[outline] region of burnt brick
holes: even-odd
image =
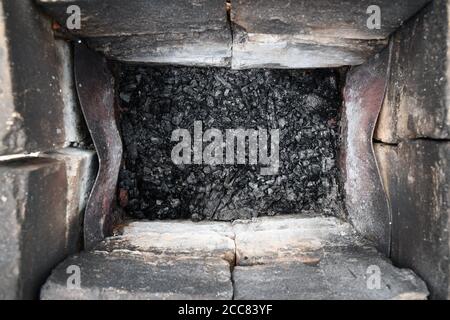
[[[383,107],[381,111],[375,135],[375,139],[388,143],[397,143],[402,140],[419,138],[450,139],[450,111],[448,98],[449,94],[449,56],[448,41],[449,11],[447,1],[433,1],[416,16],[394,33],[392,37],[392,57],[390,77]]]
[[[65,240],[67,253],[70,254],[77,252],[82,248],[82,227],[85,207],[97,173],[98,165],[95,152],[90,150],[85,150],[73,148],[66,148],[44,155],[65,163],[67,180],[67,191],[66,195],[67,205],[65,212],[66,216],[66,235]]]
[[[229,264],[224,260],[216,258],[186,258],[168,257],[125,250],[109,253],[100,251],[86,252],[71,257],[59,265],[54,271],[43,287],[41,293],[41,300],[154,300],[232,300],[233,290]],[[80,288],[67,289],[68,276],[67,271],[68,266],[78,266],[80,270]]]
[[[31,0],[21,1],[7,0],[0,3],[0,68],[0,84],[2,91],[0,122],[0,155],[16,154],[26,152],[47,151],[65,147],[74,141],[78,142],[85,138],[85,132],[74,94],[72,77],[70,48],[68,44],[63,41],[54,39],[50,20],[42,15]]]
[[[449,265],[450,249],[449,236],[450,178],[449,171],[450,143],[443,141],[418,140],[403,142],[396,146],[390,146],[377,143],[375,149],[381,173],[390,203],[392,214],[392,253],[391,258],[396,265],[412,269],[428,283],[431,294],[433,299],[449,299],[450,269]]]
[[[39,289],[53,268],[68,255],[78,252],[82,246],[82,224],[85,205],[92,185],[96,175],[97,165],[94,152],[70,148],[49,154],[43,154],[38,158],[32,157],[18,158],[14,160],[0,162],[0,176],[2,183],[0,187],[0,215],[3,222],[0,228],[1,245],[0,250],[0,299],[31,299],[37,297]]]
[[[369,6],[375,4],[369,0],[343,1],[316,0],[312,2],[307,0],[290,1],[286,0],[268,0],[264,1],[242,0],[234,0],[231,7],[231,21],[233,25],[233,43],[232,68],[241,69],[262,67],[273,68],[313,68],[334,67],[348,65],[359,65],[363,63],[386,46],[389,35],[424,6],[429,0],[407,1],[395,1],[385,0],[377,2],[381,10],[382,23],[379,29],[369,29],[366,24],[369,16],[366,12]]]
[[[318,265],[309,265],[296,261],[282,261],[278,263],[244,267],[240,266],[235,267],[233,274],[235,292],[234,300],[264,300],[268,299],[283,300],[289,299],[294,300],[425,300],[429,294],[424,282],[409,269],[397,269],[374,248],[365,246],[347,247],[337,247],[323,254],[323,258]],[[368,278],[367,274],[369,266],[379,266],[382,277],[379,289],[369,289],[368,284]]]
[[[122,0],[71,1],[70,5],[78,5],[81,11],[82,27],[78,30],[69,30],[76,35],[86,39],[87,44],[93,49],[103,53],[106,57],[116,60],[149,63],[162,63],[188,65],[227,66],[231,57],[231,47],[232,37],[227,18],[226,3],[222,0],[199,1],[195,0],[129,0],[125,6]],[[39,0],[38,2],[47,13],[54,18],[64,27],[68,18],[67,9],[69,5],[66,1],[57,1]]]
[[[0,215],[2,222],[0,226],[0,299],[32,299],[37,297],[40,287],[48,276],[52,268],[66,256],[65,244],[66,230],[66,202],[67,184],[66,169],[64,163],[56,160],[39,158],[30,158],[0,163]]]

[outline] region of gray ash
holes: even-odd
[[[336,215],[339,207],[338,174],[336,159],[338,136],[339,113],[341,102],[338,85],[338,73],[332,70],[267,70],[263,69],[239,71],[220,68],[120,66],[118,88],[121,102],[120,125],[124,146],[124,159],[119,178],[119,203],[132,217],[153,219],[178,218],[229,220],[266,215],[312,212]],[[260,176],[260,165],[174,165],[171,159],[171,150],[178,143],[171,140],[172,131],[180,128],[187,129],[193,134],[194,121],[203,121],[203,131],[211,127],[223,130],[237,128],[254,129],[263,128],[280,130],[280,166],[277,176]]]

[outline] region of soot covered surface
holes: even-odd
[[[337,214],[339,206],[338,173],[336,162],[340,100],[337,73],[331,70],[267,70],[263,69],[239,71],[217,68],[121,66],[118,76],[121,105],[120,125],[124,146],[124,159],[119,178],[119,203],[132,217],[153,219],[178,218],[229,220],[265,215],[313,212],[324,214]],[[279,129],[280,134],[278,175],[260,175],[260,165],[215,165],[200,164],[175,165],[171,159],[172,148],[179,142],[170,140],[174,129],[188,129],[193,137],[194,121],[203,121],[203,132],[209,128],[216,128],[223,131],[236,128],[255,129]]]

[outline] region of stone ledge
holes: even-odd
[[[428,291],[424,283],[413,272],[403,269],[398,269],[393,266],[374,249],[370,247],[346,247],[340,248],[336,247],[326,252],[318,265],[309,265],[297,262],[287,262],[276,264],[244,267],[239,265],[233,270],[234,291],[234,300],[265,300],[269,299],[282,300],[286,299],[317,300],[377,300],[394,299],[423,300],[427,298]],[[381,280],[379,289],[369,289],[368,285],[370,273],[368,271],[370,266],[379,267]]]
[[[82,300],[180,300],[188,299],[199,300],[209,299],[224,300],[231,300],[233,292],[229,267],[228,263],[221,259],[200,259],[168,257],[161,257],[150,254],[123,252],[108,253],[104,252],[90,252],[74,256],[67,260],[56,268],[41,291],[41,300],[59,300],[63,299]],[[67,281],[69,276],[66,272],[67,268],[72,265],[79,267],[81,284],[80,289],[67,289]]]
[[[88,46],[93,49],[101,52],[110,59],[128,62],[179,65],[228,67],[230,64],[232,47],[231,38],[231,32],[227,27],[222,30],[216,31],[207,31],[198,33],[194,32],[187,32],[174,34],[168,33],[153,35],[138,35],[115,37],[95,37],[86,39]]]
[[[241,266],[264,264],[275,264],[285,261],[296,261],[308,264],[317,264],[320,260],[324,250],[334,250],[331,248],[346,246],[352,244],[365,243],[357,235],[350,224],[343,222],[336,218],[330,217],[297,217],[293,215],[283,216],[257,218],[252,221],[235,221],[233,225],[233,231],[235,232],[236,254],[236,265]]]
[[[230,223],[210,222],[204,222],[196,223],[189,221],[180,221],[156,222],[135,222],[124,227],[122,235],[108,238],[95,249],[111,251],[121,249],[165,255],[199,257],[210,257],[221,258],[231,264],[234,264],[235,254],[234,234]]]
[[[56,268],[41,292],[41,299],[232,299],[320,299],[425,299],[428,293],[424,283],[410,271],[396,268],[370,245],[353,233],[350,225],[334,218],[289,216],[259,218],[249,221],[237,221],[233,224],[216,222],[166,221],[133,222],[124,227],[123,235],[106,239],[96,250],[71,257]],[[381,286],[379,290],[367,290],[367,268],[373,264],[381,269]],[[73,291],[66,286],[69,275],[65,272],[70,264],[81,268],[81,288]],[[234,253],[236,243],[237,256],[241,250],[251,257],[252,265],[245,267],[243,263],[234,267],[232,283],[231,274],[234,263],[223,256]],[[319,246],[312,249],[301,245],[308,241]],[[303,258],[312,252],[317,254],[314,261]],[[254,239],[246,242],[241,240],[243,234],[248,234],[247,239]]]
[[[383,49],[387,44],[387,40],[374,40],[344,39],[295,35],[258,34],[242,32],[234,32],[233,43],[233,52],[231,62],[232,69],[267,68],[332,68],[351,65],[358,65],[363,63],[375,54]]]

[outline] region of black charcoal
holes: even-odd
[[[146,67],[122,65],[119,70],[120,127],[124,146],[124,158],[118,183],[120,203],[131,217],[153,219],[178,218],[229,220],[267,215],[314,212],[315,214],[340,215],[340,201],[337,162],[340,100],[338,73],[332,70],[273,70],[259,69],[235,71],[223,68],[162,67]],[[194,121],[202,121],[203,131],[212,128],[220,129],[225,137],[225,129],[279,129],[280,134],[278,175],[260,175],[261,164],[252,165],[244,164],[225,165],[190,164],[176,165],[171,161],[171,150],[178,143],[170,141],[174,129],[187,129],[194,138]]]

